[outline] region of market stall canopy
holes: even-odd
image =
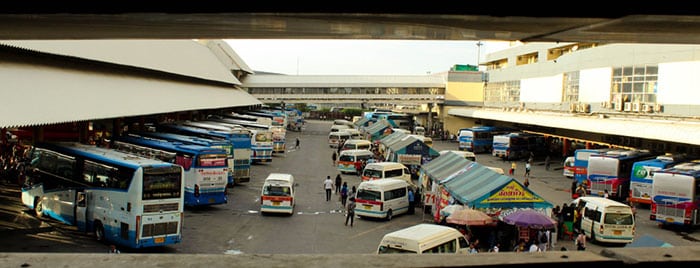
[[[446,219],[447,224],[448,223],[471,226],[480,226],[491,225],[495,223],[492,217],[482,211],[468,208],[464,207],[465,208],[458,209],[451,213]]]
[[[439,152],[434,149],[415,137],[410,135],[407,135],[399,140],[391,144],[387,149],[389,153],[390,161],[398,162],[411,165],[420,165],[440,156]],[[419,159],[412,159],[416,157]]]
[[[388,121],[384,120],[379,120],[366,128],[366,132],[368,136],[368,140],[372,141],[379,140],[393,133],[392,127],[390,123]]]
[[[469,164],[462,166],[462,168],[452,174],[447,176],[440,180],[440,184],[447,190],[454,199],[473,208],[481,209],[496,208],[506,208],[510,209],[521,208],[551,209],[553,205],[521,184],[515,179],[495,172],[487,167],[474,162],[469,161]]]
[[[471,162],[463,157],[451,152],[448,152],[432,160],[426,164],[421,166],[421,172],[423,175],[419,177],[422,180],[426,180],[425,182],[421,181],[422,185],[427,185],[427,180],[431,180],[436,183],[452,174],[453,174],[462,169]]]

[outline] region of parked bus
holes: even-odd
[[[413,115],[400,113],[378,113],[374,115],[376,115],[377,120],[381,120],[383,119],[388,121],[393,127],[398,128],[410,130],[413,129],[414,124]]]
[[[251,155],[252,157],[251,146],[252,135],[249,130],[242,128],[227,131],[215,130],[191,126],[187,126],[176,124],[160,124],[156,126],[156,131],[161,132],[173,133],[213,140],[223,140],[232,144],[233,148],[234,163],[233,178],[233,182],[229,180],[229,183],[239,182],[246,182],[250,181],[251,175]]]
[[[172,133],[143,131],[145,132],[130,133],[128,134],[167,141],[198,145],[225,150],[228,156],[227,160],[228,168],[228,183],[230,187],[237,183],[242,183],[241,179],[237,180],[234,175],[235,166],[233,145],[228,140],[215,140]]]
[[[116,150],[141,156],[178,164],[184,168],[184,198],[186,206],[193,206],[214,205],[227,203],[227,177],[228,171],[226,150],[197,145],[188,145],[178,142],[171,142],[135,136],[114,136],[110,147]]]
[[[678,155],[670,155],[666,155],[658,156],[654,159],[645,160],[636,162],[633,165],[630,177],[630,188],[629,201],[632,203],[649,205],[652,203],[651,198],[652,193],[653,175],[655,171],[668,168],[685,160],[685,157]]]
[[[527,158],[531,155],[541,156],[545,154],[547,148],[545,144],[545,139],[543,135],[518,132],[513,132],[508,134],[494,135],[493,138],[492,155],[509,160],[514,160]]]
[[[184,193],[183,168],[178,165],[157,160],[144,158],[104,148],[75,143],[38,143],[31,149],[27,179],[22,187],[21,200],[26,207],[34,210],[38,217],[46,216],[76,227],[81,232],[93,232],[98,241],[130,248],[141,248],[176,244],[182,242],[182,226],[184,215]]]
[[[656,156],[647,151],[641,150],[612,150],[603,153],[591,155],[588,160],[586,189],[589,194],[600,196],[604,196],[604,192],[607,190],[610,198],[615,200],[624,201],[628,197],[630,188],[630,175],[632,171],[632,167],[635,162],[650,159]]]
[[[581,216],[580,225],[579,227],[586,237],[594,241],[609,243],[629,244],[633,242],[636,230],[634,213],[631,207],[627,205],[607,198],[590,196],[580,197],[571,202],[571,206],[578,210]]]
[[[659,222],[663,225],[675,225],[690,228],[694,228],[700,225],[700,160],[696,160],[679,164],[672,167],[654,172],[652,186],[652,201],[650,215],[650,220]]]
[[[235,124],[231,124],[214,121],[187,121],[182,123],[185,125],[203,128],[211,130],[226,131],[234,131],[242,129],[245,129],[250,132],[251,150],[251,163],[266,162],[272,162],[272,151],[273,149],[272,134],[269,130],[253,128],[250,128]]]
[[[587,174],[588,162],[590,155],[600,153],[611,150],[612,149],[606,148],[602,148],[598,149],[578,149],[574,151],[574,168],[573,166],[574,174],[574,178],[577,182],[578,185],[587,181]]]
[[[476,126],[474,127],[460,129],[457,134],[458,144],[458,149],[478,153],[491,152],[493,145],[493,136],[507,133],[511,130],[493,126]]]
[[[250,120],[250,117],[256,117],[249,115],[241,115],[243,118],[247,117],[249,120],[240,119],[234,114],[225,114],[221,115],[210,115],[208,120],[229,124],[241,125],[246,128],[253,129],[270,130],[273,144],[273,153],[286,153],[286,127],[267,118],[260,117],[256,122]]]

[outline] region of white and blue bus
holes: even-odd
[[[214,140],[224,140],[230,142],[233,146],[233,153],[234,159],[233,182],[229,179],[229,183],[248,182],[251,177],[251,133],[248,129],[241,128],[226,131],[220,130],[213,130],[203,127],[188,126],[177,124],[158,124],[155,131],[167,133],[172,133]]]
[[[209,115],[208,120],[215,122],[234,125],[239,125],[252,130],[269,131],[272,139],[272,153],[286,153],[286,130],[284,126],[276,124],[270,120],[266,120],[252,121],[244,119],[239,119],[236,115],[230,114],[226,114],[222,115]],[[242,116],[246,118],[246,115]]]
[[[219,140],[203,138],[195,136],[191,136],[173,133],[145,131],[144,132],[130,133],[132,135],[136,135],[156,139],[175,142],[181,142],[185,144],[191,144],[205,146],[212,148],[224,149],[227,153],[228,157],[228,181],[229,187],[235,186],[234,184],[243,182],[239,179],[238,181],[234,176],[235,165],[234,158],[234,148],[230,141],[224,140]]]
[[[697,228],[700,224],[700,159],[674,165],[673,167],[660,170],[654,172],[652,185],[652,202],[650,216],[650,220],[655,221],[664,226],[672,225],[681,227],[692,228]]]
[[[543,135],[519,132],[511,132],[511,133],[499,135],[494,135],[493,138],[492,155],[508,160],[515,160],[528,157],[532,154],[539,156],[544,155],[546,151],[545,139]]]
[[[223,204],[228,202],[227,194],[228,170],[226,150],[197,145],[190,145],[181,143],[128,135],[113,137],[111,147],[120,151],[139,155],[144,157],[156,159],[177,164],[183,167],[184,171],[185,182],[184,193],[185,206],[202,206]]]
[[[269,129],[245,127],[239,124],[233,124],[215,121],[188,121],[183,123],[186,125],[221,131],[232,131],[238,129],[245,129],[251,132],[251,163],[270,162],[272,161],[273,144],[272,133]]]
[[[170,245],[181,242],[184,205],[184,173],[182,167],[174,164],[98,147],[76,143],[39,143],[32,147],[26,182],[22,187],[21,199],[24,205],[34,210],[38,217],[50,217],[67,224],[76,226],[81,232],[94,232],[96,239],[103,242],[130,248],[139,248]]]
[[[476,126],[474,127],[460,129],[457,134],[458,145],[458,149],[478,153],[492,152],[493,144],[493,136],[507,133],[511,131],[505,128],[490,126]]]

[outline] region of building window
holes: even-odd
[[[520,84],[520,80],[516,81],[510,81],[500,82],[488,83],[484,91],[484,101],[489,102],[519,102]]]
[[[579,78],[581,72],[577,71],[570,72],[564,73],[563,78],[563,98],[562,102],[569,102],[571,103],[579,101]]]
[[[623,103],[627,102],[638,103],[656,103],[656,97],[658,77],[658,66],[654,65],[643,65],[641,66],[630,66],[613,68],[612,82],[611,87],[611,101],[614,103]]]

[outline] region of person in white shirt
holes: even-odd
[[[533,243],[535,242],[531,243],[529,250],[529,252],[536,252],[540,251],[539,247],[538,247],[537,243]]]
[[[334,187],[334,184],[329,175],[327,177],[324,182],[324,187],[326,194],[326,201],[330,201],[331,195],[331,193]]]

